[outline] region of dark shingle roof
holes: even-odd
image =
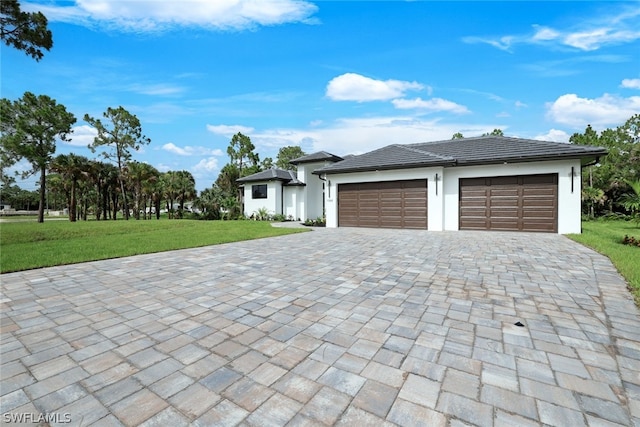
[[[277,180],[282,181],[286,185],[305,185],[304,183],[298,180],[295,172],[293,171],[278,169],[268,169],[263,171],[244,177],[238,179],[237,182],[242,183],[248,182],[269,181],[273,181]]]
[[[592,159],[607,154],[606,148],[597,147],[497,136],[480,137],[402,145],[398,144],[391,145],[360,155],[351,157],[344,160],[317,170],[313,173],[332,173],[397,169],[434,166],[457,166],[539,161],[575,158]]]
[[[290,163],[296,165],[302,163],[306,163],[322,161],[328,160],[330,161],[337,162],[343,160],[343,158],[324,151],[317,152],[307,155],[291,160]]]

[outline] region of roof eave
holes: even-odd
[[[515,157],[469,160],[470,161],[459,160],[456,162],[456,166],[470,166],[507,163],[527,163],[543,161],[566,160],[573,159],[590,160],[601,157],[607,154],[605,150],[604,152],[582,153],[578,154],[576,153],[572,153],[538,156]]]
[[[387,170],[412,169],[427,167],[434,167],[454,165],[455,161],[447,161],[445,162],[440,162],[420,163],[408,164],[406,163],[394,165],[368,166],[337,169],[319,169],[312,172],[312,173],[317,175],[328,174],[349,173],[378,171]]]
[[[270,182],[274,181],[289,182],[290,180],[279,178],[275,177],[277,178],[261,179],[251,179],[247,180],[242,178],[237,179],[236,182],[242,183],[259,182]]]

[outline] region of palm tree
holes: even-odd
[[[174,208],[173,210],[174,203],[178,196],[180,192],[179,181],[179,177],[176,171],[169,171],[161,175],[161,178],[163,191],[166,202],[169,219],[174,219]]]
[[[240,213],[240,205],[236,197],[232,196],[226,196],[222,201],[223,215],[223,219],[235,219],[239,217]]]
[[[146,178],[142,184],[142,196],[143,218],[146,219],[148,214],[148,219],[151,219],[151,209],[154,202],[154,198],[158,192],[158,186],[160,174],[158,170],[148,164],[148,173],[146,174]],[[146,209],[148,205],[149,209]]]
[[[179,203],[179,211],[181,215],[184,210],[185,202],[195,199],[197,196],[197,192],[195,186],[195,180],[193,176],[190,172],[182,170],[177,172],[179,181],[178,180],[179,192],[177,199]]]
[[[64,178],[59,173],[49,173],[46,177],[47,199],[47,204],[49,209],[58,210],[65,206],[65,202],[69,200],[68,188],[66,188]]]
[[[599,205],[603,206],[606,200],[606,197],[604,191],[598,188],[592,187],[584,187],[582,191],[582,201],[586,203],[588,207],[588,213],[591,218],[595,218],[595,206]]]
[[[77,187],[78,181],[83,175],[87,173],[88,165],[88,158],[71,153],[67,155],[63,154],[57,156],[53,161],[50,168],[52,171],[60,173],[64,179],[69,185],[69,219],[71,222],[75,222],[77,218]]]
[[[627,210],[631,211],[631,213],[637,223],[640,223],[640,180],[630,181],[632,180],[627,180],[626,182],[629,186],[631,188],[632,192],[624,194],[621,198],[621,203]]]
[[[194,202],[194,206],[201,210],[204,218],[214,220],[220,219],[220,212],[221,192],[219,188],[214,185],[210,188],[203,190],[198,198]]]
[[[136,219],[140,219],[140,214],[141,206],[144,210],[144,217],[146,220],[146,205],[147,197],[148,181],[155,180],[159,174],[157,170],[152,166],[146,163],[135,162],[129,162],[126,167],[126,175],[128,179],[128,183],[133,190],[134,216]]]

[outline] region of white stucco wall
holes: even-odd
[[[445,203],[444,210],[449,214],[445,216],[444,230],[459,230],[459,178],[490,177],[517,175],[525,175],[558,173],[558,234],[581,233],[581,175],[580,160],[560,160],[555,161],[528,163],[505,164],[481,166],[446,168],[444,184],[445,194]],[[571,166],[574,166],[573,192],[571,192]]]
[[[304,200],[305,186],[284,186],[284,214],[288,219],[290,215],[294,220],[302,220],[301,215],[301,208],[304,203],[303,198]]]
[[[338,227],[338,207],[337,190],[339,184],[404,180],[427,179],[428,197],[428,230],[442,231],[443,205],[443,197],[442,184],[443,168],[440,167],[436,168],[422,168],[387,171],[360,172],[345,174],[327,175],[327,185],[325,193],[326,227]],[[435,175],[438,174],[438,192],[436,196]]]
[[[266,181],[264,182],[257,182],[245,183],[244,212],[245,216],[251,216],[253,213],[262,208],[266,208],[270,214],[282,213],[282,198],[281,187],[282,189],[281,181]],[[267,199],[252,199],[252,185],[263,185],[267,185]]]
[[[581,173],[580,160],[559,160],[544,162],[506,164],[479,166],[441,168],[423,168],[388,171],[361,172],[345,174],[328,175],[325,196],[327,227],[338,227],[337,185],[344,183],[351,183],[419,179],[428,179],[428,229],[433,231],[452,230],[459,230],[459,178],[465,178],[558,173],[558,234],[581,233]],[[573,191],[571,191],[572,180],[571,173],[572,166],[574,168]],[[436,187],[436,174],[439,174]]]
[[[303,198],[300,214],[303,221],[307,219],[315,219],[323,216],[324,212],[323,205],[323,189],[324,181],[320,179],[318,175],[314,175],[312,172],[332,163],[330,162],[322,161],[316,162],[299,164],[297,170],[297,175],[298,179],[306,184],[305,194]]]

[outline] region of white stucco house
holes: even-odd
[[[251,217],[260,209],[266,208],[269,214],[281,214],[288,218],[295,220],[303,221],[324,216],[324,182],[318,176],[313,174],[314,170],[327,166],[343,159],[327,152],[321,151],[292,160],[291,163],[297,166],[297,171],[277,169],[269,169],[237,180],[244,189],[244,216]]]
[[[581,232],[581,173],[584,166],[595,163],[608,152],[604,148],[498,136],[487,136],[412,144],[393,144],[364,154],[343,159],[325,152],[322,162],[299,163],[298,180],[305,186],[298,186],[295,196],[285,191],[278,197],[278,189],[297,185],[295,180],[265,181],[267,197],[274,207],[297,219],[315,218],[321,211],[318,197],[322,198],[327,227],[346,227],[415,228],[437,231],[460,230],[537,231],[565,234]],[[246,213],[260,204],[249,198],[245,192]],[[246,176],[244,184],[257,182]]]

